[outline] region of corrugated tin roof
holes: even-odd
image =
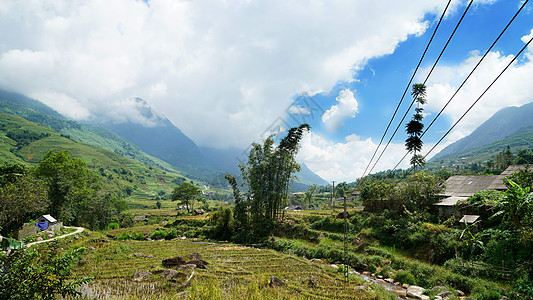
[[[49,222],[54,223],[58,221],[49,214],[41,216]]]
[[[469,197],[480,191],[485,190],[492,184],[496,176],[486,176],[464,175],[457,175],[449,178],[446,182],[446,188],[445,195],[448,196]]]
[[[433,205],[440,206],[454,206],[458,201],[463,200],[465,200],[469,197],[461,197],[454,196],[446,198],[445,198],[438,202]]]
[[[462,223],[472,224],[480,218],[480,216],[478,215],[464,215],[459,222]]]
[[[507,188],[504,182],[503,181],[504,178],[517,172],[521,170],[524,170],[529,169],[529,165],[511,165],[499,175],[494,177],[496,177],[492,184],[488,187],[488,189],[493,190],[506,190]]]

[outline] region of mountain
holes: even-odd
[[[178,174],[142,164],[124,157],[113,152],[102,148],[76,141],[45,126],[40,125],[17,116],[0,112],[0,163],[6,162],[11,163],[35,164],[39,163],[48,151],[68,150],[71,155],[81,159],[86,162],[88,167],[101,177],[103,192],[108,192],[123,197],[137,197],[150,198],[158,194],[169,194],[175,186],[189,179]]]
[[[136,106],[141,116],[150,121],[150,125],[135,123],[130,121],[119,123],[108,121],[97,120],[95,124],[108,129],[135,145],[148,154],[158,158],[170,164],[176,168],[192,176],[203,180],[207,180],[216,174],[216,168],[206,160],[196,144],[179,129],[166,118],[153,112],[146,102],[142,99],[136,98],[137,105]]]
[[[54,110],[38,101],[19,94],[0,90],[0,112],[18,116],[30,121],[49,128],[64,135],[74,140],[100,147],[114,152],[125,157],[132,159],[144,164],[172,172],[179,172],[169,164],[145,153],[136,146],[128,141],[107,129],[80,123],[65,118]]]
[[[238,176],[241,173],[238,165],[247,161],[248,157],[248,153],[244,150],[236,148],[222,149],[218,149],[207,147],[201,147],[200,149],[205,157],[218,169],[225,173],[230,173]],[[318,185],[328,185],[328,182],[323,179],[318,175],[309,169],[305,163],[300,163],[301,171],[295,174],[298,180],[292,187],[292,191],[305,191],[309,185],[317,184]]]
[[[445,148],[433,157],[430,161],[434,161],[446,156],[465,152],[477,149],[490,144],[517,134],[533,132],[533,103],[533,102],[519,107],[509,107],[501,109],[481,125],[469,135],[450,145]]]

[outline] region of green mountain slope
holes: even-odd
[[[440,157],[432,159],[431,161],[427,163],[427,167],[431,169],[439,168],[442,166],[452,166],[458,164],[479,164],[493,158],[504,150],[509,146],[512,153],[516,153],[522,150],[529,150],[533,148],[533,132],[527,132],[525,133],[520,133],[504,139],[491,143],[480,148],[459,153],[444,155]],[[528,129],[524,129],[524,131],[528,131]]]
[[[0,163],[7,162],[23,163],[33,165],[41,161],[45,154],[49,151],[68,150],[72,156],[77,157],[85,161],[91,169],[101,176],[104,191],[109,192],[122,197],[133,196],[149,198],[162,192],[168,195],[175,186],[188,179],[179,174],[144,165],[138,162],[129,159],[108,150],[86,144],[72,139],[51,129],[26,120],[20,117],[0,112]]]
[[[109,130],[102,128],[76,122],[65,118],[47,106],[33,99],[21,95],[0,90],[0,112],[11,114],[50,128],[74,140],[82,142],[109,150],[128,158],[135,160],[144,164],[166,170],[172,172],[178,172],[175,168],[168,163],[145,153],[136,146],[130,142]]]
[[[432,160],[439,159],[444,156],[462,153],[480,148],[503,139],[519,134],[533,131],[533,118],[530,117],[533,115],[533,102],[519,107],[509,107],[501,109],[481,125],[469,135],[458,141],[449,145],[433,157]]]

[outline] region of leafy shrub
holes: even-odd
[[[405,284],[415,285],[416,283],[415,277],[408,271],[402,270],[400,270],[393,275],[393,277],[395,280],[396,281]]]
[[[114,222],[110,223],[108,226],[108,230],[112,230],[117,229],[120,227],[118,223]]]
[[[165,239],[167,235],[168,234],[164,231],[160,231],[156,230],[150,236],[151,239],[158,240]]]

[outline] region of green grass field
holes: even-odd
[[[81,239],[72,239],[71,247],[85,246],[88,250],[74,271],[76,277],[91,276],[95,279],[81,289],[84,293],[83,299],[105,298],[122,299],[175,299],[178,295],[176,289],[181,283],[171,283],[159,275],[154,275],[145,282],[132,282],[132,276],[137,272],[164,269],[161,264],[163,259],[191,254],[197,251],[209,264],[206,269],[196,269],[191,280],[191,285],[183,290],[186,294],[181,294],[184,298],[195,299],[322,299],[394,299],[391,295],[376,286],[366,287],[360,279],[351,278],[350,282],[346,283],[340,272],[326,264],[319,262],[312,262],[307,259],[281,253],[271,250],[251,248],[232,244],[193,240],[149,241],[117,241],[105,238],[101,233],[83,233]],[[281,287],[269,287],[270,276],[276,276],[286,283]],[[151,231],[152,227],[147,228],[137,227],[139,231]],[[192,271],[186,270],[186,273],[189,277]],[[311,278],[316,285],[309,284]],[[108,233],[117,234],[120,230]]]

